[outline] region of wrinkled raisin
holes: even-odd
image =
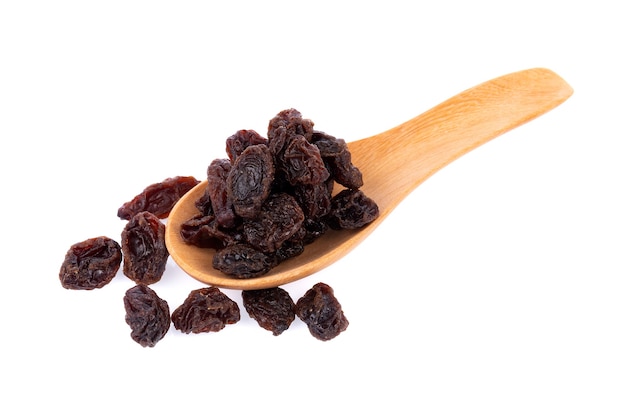
[[[217,332],[223,329],[226,325],[237,323],[240,319],[240,311],[238,305],[216,287],[199,288],[192,291],[181,305],[172,312],[172,321],[175,328],[186,334],[193,333]]]
[[[207,248],[221,249],[225,246],[241,242],[243,239],[242,233],[237,229],[225,229],[220,227],[214,215],[197,215],[181,224],[180,234],[184,242],[200,247]]]
[[[118,210],[118,217],[125,220],[129,220],[136,214],[143,211],[148,211],[160,218],[166,218],[178,200],[193,187],[200,182],[193,177],[178,176],[176,177],[168,178],[161,182],[149,185],[139,194],[130,201],[123,204]]]
[[[319,149],[322,157],[326,163],[333,179],[338,183],[347,188],[354,189],[360,188],[363,184],[363,177],[361,172],[352,162],[351,156],[346,143],[343,139],[339,139],[324,133],[317,131],[313,135],[312,141]]]
[[[288,292],[279,287],[264,289],[242,291],[243,305],[250,317],[256,321],[263,328],[272,332],[274,336],[278,336],[283,332],[288,329],[295,318],[295,304]]]
[[[235,226],[237,221],[233,210],[231,197],[228,195],[227,180],[229,174],[232,166],[228,159],[214,159],[209,165],[207,172],[207,177],[208,183],[207,188],[213,211],[217,218],[218,223],[225,228],[231,228]]]
[[[228,175],[227,182],[227,187],[229,196],[236,214],[245,219],[250,219],[256,217],[260,210],[263,203],[269,195],[271,186],[274,179],[274,162],[268,147],[263,144],[248,146],[236,159]]]
[[[137,283],[150,284],[154,283],[160,280],[164,272],[169,254],[165,242],[165,225],[155,216],[151,213],[147,212],[140,212],[131,218],[123,229],[122,234],[121,246],[124,257],[123,264],[123,271],[126,276]]]
[[[123,300],[126,313],[125,319],[131,330],[131,338],[144,347],[153,347],[165,336],[169,329],[171,321],[168,303],[157,295],[155,291],[143,284],[139,284],[126,291]]]
[[[320,282],[316,284],[303,295],[296,303],[296,314],[307,326],[311,334],[316,338],[323,341],[331,340],[347,329],[349,323],[343,312],[341,305],[335,296],[332,288],[326,284]]]
[[[78,290],[91,290],[105,286],[113,279],[121,265],[122,257],[121,247],[117,242],[105,236],[91,238],[73,245],[68,250],[60,269],[59,276],[62,286],[67,289]]]
[[[359,228],[371,222],[379,216],[379,210],[377,204],[360,190],[354,190],[346,189],[335,195],[332,201],[332,207],[330,215],[329,224],[331,227],[341,229],[354,229]]]
[[[334,180],[330,179],[323,184],[305,185],[299,185],[294,188],[294,195],[303,211],[306,218],[313,220],[321,220],[330,212],[331,208],[332,193],[334,185]]]
[[[212,262],[213,268],[222,272],[227,275],[240,279],[246,279],[260,276],[265,274],[271,270],[276,264],[276,260],[274,256],[268,255],[246,244],[241,243],[228,246],[218,251],[214,254]]]
[[[285,193],[280,193],[271,196],[264,204],[257,218],[245,221],[243,227],[244,234],[247,242],[258,249],[264,252],[274,252],[286,241],[299,230],[304,220],[304,215],[296,200],[292,196]]]
[[[234,162],[239,155],[249,146],[260,144],[267,144],[268,140],[253,130],[244,130],[246,129],[238,131],[226,139],[226,151],[231,162]]]
[[[300,135],[294,135],[289,141],[282,155],[277,162],[290,184],[294,186],[302,184],[305,185],[320,184],[327,180],[330,174],[323,161],[318,148],[314,145],[308,142],[304,136]]]
[[[289,136],[297,135],[303,135],[308,140],[310,140],[314,131],[313,128],[314,124],[311,120],[303,118],[301,113],[295,109],[291,108],[279,112],[275,117],[270,120],[268,128],[268,136],[269,140],[272,140],[276,131],[284,128]]]

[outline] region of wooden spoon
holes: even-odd
[[[362,172],[364,179],[363,192],[379,204],[380,216],[368,226],[355,231],[330,231],[307,247],[302,254],[284,262],[263,276],[250,279],[234,279],[212,268],[214,250],[192,246],[182,242],[179,225],[198,213],[194,203],[205,191],[206,181],[202,182],[180,199],[170,214],[167,222],[166,243],[171,257],[186,272],[195,279],[210,285],[233,289],[250,290],[279,286],[310,275],[332,264],[356,247],[378,226],[405,197],[430,176],[457,158],[488,141],[558,106],[573,93],[572,88],[561,78],[549,69],[536,68],[509,74],[484,83],[458,94],[421,115],[383,133],[348,144],[353,162]]]

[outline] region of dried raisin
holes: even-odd
[[[228,175],[227,182],[228,196],[229,196],[236,214],[245,219],[252,219],[258,214],[264,201],[269,197],[271,185],[274,179],[274,162],[268,147],[263,144],[248,146],[236,159]]]
[[[210,199],[213,211],[217,218],[218,223],[225,228],[231,228],[235,226],[237,221],[233,208],[231,198],[228,194],[227,179],[232,167],[229,159],[214,159],[209,165],[207,172],[207,178],[208,182],[207,189]]]
[[[227,325],[237,323],[240,319],[240,311],[238,305],[216,287],[199,288],[192,291],[181,305],[173,311],[171,316],[174,327],[184,333],[194,333],[217,332],[221,330]]]
[[[178,176],[176,177],[168,178],[161,182],[149,185],[139,194],[130,201],[123,204],[118,210],[118,217],[125,220],[129,220],[136,214],[143,211],[148,211],[160,218],[166,218],[177,201],[192,188],[200,182],[193,177],[187,176]]]
[[[275,252],[286,241],[299,230],[304,220],[304,215],[296,200],[292,196],[285,193],[280,193],[272,196],[265,202],[257,218],[245,221],[243,227],[244,235],[248,243],[260,250],[264,252]]]
[[[165,225],[155,216],[151,213],[147,212],[140,212],[131,218],[126,225],[122,232],[122,237],[121,246],[124,257],[123,264],[123,271],[126,276],[137,283],[150,284],[154,283],[160,280],[165,270],[166,264],[169,254],[165,242]]]
[[[330,215],[329,224],[331,227],[339,229],[354,229],[362,227],[377,218],[379,214],[379,209],[376,203],[370,198],[365,195],[362,191],[358,190],[345,189],[336,195],[332,201],[332,207]]]
[[[157,295],[155,291],[143,284],[139,284],[126,291],[123,300],[126,313],[125,319],[131,330],[131,338],[144,347],[154,347],[166,334],[170,327],[171,320],[168,303]]]
[[[245,130],[240,130],[226,139],[226,151],[231,162],[234,162],[239,155],[249,146],[260,144],[267,144],[268,140],[253,130]]]
[[[122,253],[120,245],[112,239],[104,236],[91,238],[73,245],[68,250],[60,269],[59,276],[62,286],[67,289],[78,290],[91,290],[105,286],[113,279],[121,265],[122,259]]]
[[[303,295],[296,303],[296,314],[307,326],[311,334],[316,338],[323,341],[331,340],[347,329],[349,323],[343,312],[341,305],[335,296],[332,288],[326,284],[320,282],[316,284]]]
[[[218,251],[213,255],[213,267],[227,275],[240,279],[246,279],[260,276],[265,274],[271,270],[276,264],[276,257],[268,255],[244,243],[230,245]]]
[[[290,327],[295,318],[295,304],[288,292],[279,287],[264,289],[242,291],[243,305],[250,317],[256,321],[263,328],[272,332],[274,336],[278,336]]]

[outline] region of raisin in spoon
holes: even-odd
[[[330,230],[305,248],[301,254],[288,259],[262,276],[245,279],[233,278],[211,267],[214,250],[186,244],[180,236],[180,225],[197,214],[196,201],[205,193],[206,181],[199,184],[180,199],[170,214],[166,235],[166,243],[170,254],[176,263],[192,277],[207,284],[231,289],[252,290],[279,286],[310,275],[332,264],[344,256],[364,240],[404,198],[429,177],[449,163],[490,140],[551,110],[571,96],[573,90],[563,79],[550,70],[537,68],[505,75],[466,90],[407,122],[378,135],[348,143],[353,162],[362,172],[364,184],[360,189],[376,202],[379,208],[379,216],[365,227],[354,230]]]

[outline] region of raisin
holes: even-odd
[[[242,291],[243,305],[250,317],[256,321],[263,328],[272,332],[274,336],[278,336],[290,327],[291,323],[295,320],[295,304],[288,292],[279,287],[264,289]]]
[[[228,194],[227,183],[227,179],[231,169],[231,165],[228,159],[215,159],[210,164],[207,170],[207,188],[213,211],[217,218],[218,223],[225,228],[231,228],[235,226],[237,222],[235,214],[233,210],[231,198]]]
[[[268,141],[267,138],[263,137],[254,130],[240,130],[226,139],[226,151],[232,164],[240,154],[248,147],[253,145],[262,144],[266,145]]]
[[[362,227],[368,224],[378,217],[379,213],[379,209],[376,203],[370,198],[365,195],[362,191],[358,190],[345,189],[333,197],[329,221],[328,222],[330,226],[336,229],[354,229]]]
[[[323,161],[318,148],[314,145],[310,143],[302,135],[297,135],[291,138],[282,156],[277,163],[279,164],[291,185],[305,185],[320,184],[327,180],[330,174]]]
[[[287,240],[300,229],[304,220],[304,215],[296,200],[292,196],[285,193],[280,193],[271,196],[264,204],[257,218],[250,220],[246,220],[243,225],[244,236],[249,244],[264,252],[273,252],[277,250],[283,242]]]
[[[228,246],[216,252],[213,257],[213,267],[218,270],[230,276],[240,279],[247,279],[263,275],[270,271],[276,264],[275,258],[264,253],[246,244],[241,243]]]
[[[308,185],[300,185],[294,188],[294,195],[303,211],[306,218],[313,220],[320,220],[330,212],[331,208],[332,193],[334,185],[334,181],[331,178],[322,184]]]
[[[327,158],[339,156],[342,153],[347,150],[347,145],[343,139],[339,139],[335,137],[325,133],[318,131],[314,131],[310,142],[317,146],[319,150],[322,157],[326,159]]]
[[[228,193],[236,214],[245,219],[250,219],[255,217],[260,210],[263,203],[269,195],[271,186],[274,179],[274,164],[272,156],[269,149],[266,145],[260,144],[247,147],[236,159],[228,176],[227,181],[227,185]]]
[[[155,291],[143,284],[139,284],[126,291],[123,300],[126,313],[125,319],[131,330],[131,338],[144,347],[153,347],[165,336],[169,329],[171,320],[168,303],[157,295]]]
[[[118,217],[125,220],[129,220],[136,214],[143,211],[148,211],[160,218],[166,218],[178,200],[186,193],[200,182],[193,177],[178,176],[176,177],[168,178],[161,182],[149,185],[139,194],[130,201],[123,204],[118,210]]]
[[[307,326],[311,334],[316,338],[323,341],[331,340],[347,329],[349,323],[343,312],[341,305],[335,296],[332,288],[326,284],[320,282],[316,284],[303,295],[296,303],[296,314]]]
[[[359,188],[363,185],[363,178],[362,174],[358,168],[352,164],[350,151],[344,150],[339,156],[333,157],[328,159],[329,168],[335,181],[347,188],[355,190]]]
[[[276,131],[283,128],[287,131],[288,135],[292,136],[296,134],[304,136],[307,140],[311,139],[314,131],[313,128],[314,124],[311,120],[302,118],[302,114],[298,110],[291,108],[279,112],[275,117],[270,120],[268,128],[268,138],[271,140],[276,137],[273,136]]]
[[[67,289],[78,290],[91,290],[105,286],[113,279],[121,265],[122,257],[121,247],[117,242],[110,238],[101,235],[101,237],[91,238],[73,245],[69,249],[61,266],[59,274],[60,281],[63,287]]]
[[[237,323],[240,319],[240,311],[238,305],[216,287],[206,287],[192,291],[181,305],[172,312],[172,321],[175,328],[186,334],[193,333],[217,332],[223,329],[226,325]]]
[[[214,215],[209,215],[205,216],[200,214],[195,216],[181,224],[180,234],[182,238],[186,243],[194,245],[198,247],[220,249],[227,245],[233,244],[243,241],[242,233],[237,229],[224,229],[220,227]]]
[[[140,212],[131,218],[123,229],[121,245],[124,257],[123,264],[123,271],[126,276],[137,283],[150,284],[154,283],[160,280],[164,272],[169,254],[165,242],[165,225],[155,216],[151,213],[147,212]]]
[[[197,210],[204,216],[210,215],[214,215],[214,213],[211,201],[209,189],[207,187],[204,191],[202,196],[196,200],[194,204]]]
[[[317,146],[320,151],[322,157],[327,164],[333,178],[340,184],[347,188],[354,189],[360,188],[363,184],[363,177],[361,171],[352,163],[351,154],[348,149],[346,142],[342,139],[336,138],[323,132],[315,131],[312,138],[312,142]]]

